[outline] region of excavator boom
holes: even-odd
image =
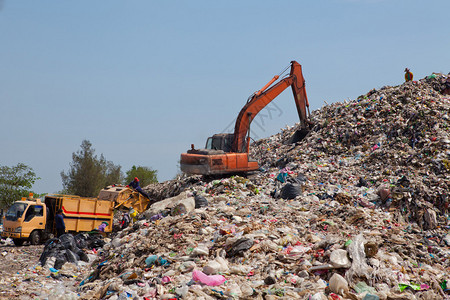
[[[280,81],[265,91],[267,85],[262,89],[254,93],[238,115],[235,125],[234,136],[234,140],[232,150],[235,152],[245,152],[246,146],[245,148],[246,142],[245,138],[248,133],[251,123],[258,113],[287,88],[291,85],[302,129],[307,127],[307,115],[306,110],[309,105],[305,88],[305,81],[303,77],[301,65],[295,61],[291,61],[291,67],[290,76],[280,80]],[[277,76],[273,78],[276,79]]]

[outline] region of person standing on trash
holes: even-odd
[[[412,81],[413,79],[413,75],[408,68],[405,68],[405,82]]]
[[[64,217],[62,209],[58,209],[55,218],[55,225],[57,233],[57,238],[58,238],[65,233],[65,226]]]
[[[443,95],[450,95],[450,73],[449,73],[447,78],[446,79],[443,83],[444,83],[444,88],[442,92]]]
[[[139,180],[136,176],[133,181],[128,184],[127,186],[131,187],[147,198],[149,199],[148,193],[147,195],[142,189],[139,184]]]
[[[105,228],[108,227],[109,224],[106,222],[102,222],[98,227],[98,231],[103,232],[105,232]]]
[[[131,218],[129,214],[127,213],[129,212],[125,212],[122,214],[122,218],[120,223],[121,229],[125,229],[130,224],[131,220]]]

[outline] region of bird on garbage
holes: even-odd
[[[404,73],[405,71],[405,82],[412,81],[413,79],[413,75],[408,68],[405,68]]]

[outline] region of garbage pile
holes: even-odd
[[[151,184],[145,187],[145,191],[153,201],[157,201],[161,200],[178,195],[187,188],[197,183],[201,180],[201,176],[187,176],[184,174],[178,174],[174,180],[164,181],[166,182]]]
[[[257,142],[257,147],[253,147],[253,153],[264,168],[285,167],[296,173],[307,174],[310,182],[323,188],[316,192],[326,193],[326,186],[332,184],[345,185],[352,187],[361,185],[379,189],[374,191],[386,190],[387,196],[382,201],[390,200],[388,204],[398,208],[408,220],[427,226],[436,227],[425,223],[418,211],[429,206],[429,214],[446,214],[448,209],[448,176],[450,167],[449,154],[450,149],[449,120],[450,98],[439,93],[442,88],[441,83],[450,76],[439,74],[433,74],[424,79],[416,82],[410,82],[394,87],[384,87],[379,90],[373,90],[354,101],[328,105],[313,113],[313,118],[316,125],[307,137],[301,142],[295,145],[284,144],[293,133],[295,128],[288,129],[277,135]],[[370,202],[374,196],[370,193],[361,198],[359,193],[351,193],[354,201]]]
[[[77,265],[79,261],[89,262],[89,258],[85,251],[100,248],[105,244],[103,237],[99,234],[93,234],[81,233],[74,236],[71,234],[64,234],[57,238],[53,238],[47,241],[39,260],[41,266],[47,266],[56,270],[60,270],[63,265],[67,262]]]
[[[450,242],[448,212],[450,140],[448,127],[450,98],[442,94],[442,84],[448,77],[439,73],[418,81],[374,90],[352,101],[327,105],[313,113],[314,128],[305,139],[293,145],[286,143],[296,128],[288,128],[276,135],[257,142],[251,147],[253,156],[261,163],[261,172],[245,177],[235,176],[209,181],[196,177],[182,182],[165,182],[164,189],[168,194],[172,184],[177,192],[154,204],[135,222],[120,232],[100,250],[88,273],[79,280],[78,291],[81,299],[257,299],[449,299]]]

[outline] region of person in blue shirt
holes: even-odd
[[[129,187],[131,187],[140,193],[147,198],[149,198],[148,194],[145,193],[142,189],[139,184],[139,180],[136,176],[133,181],[128,184]]]
[[[65,229],[64,217],[62,209],[58,209],[57,213],[55,217],[55,225],[57,233],[57,236],[58,238],[65,233]]]

